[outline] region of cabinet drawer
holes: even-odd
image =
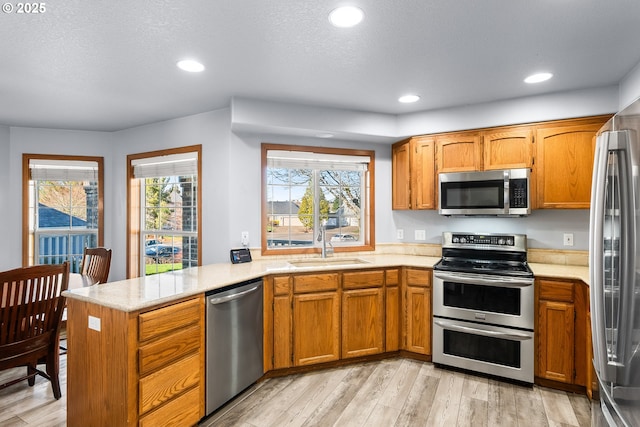
[[[200,388],[196,387],[154,411],[141,418],[139,423],[139,427],[173,426],[196,425],[200,419],[205,414],[200,414]]]
[[[569,302],[574,302],[574,284],[571,282],[556,281],[548,280],[539,280],[540,287],[539,298],[545,300]]]
[[[427,287],[431,287],[431,271],[429,270],[416,269],[412,268],[408,268],[405,270],[406,284],[408,286]]]
[[[289,276],[277,276],[273,278],[274,295],[278,296],[283,295],[287,295],[290,290],[290,283]]]
[[[397,269],[393,269],[391,270],[387,270],[386,273],[386,282],[385,282],[387,286],[395,286],[399,284],[399,270]]]
[[[384,270],[378,270],[376,271],[369,271],[351,272],[343,273],[343,288],[346,289],[367,288],[376,287],[381,287],[384,282]]]
[[[204,309],[201,305],[199,299],[193,299],[187,301],[144,313],[139,315],[139,340],[143,341],[160,336],[170,331],[179,329],[199,321]]]
[[[139,409],[141,415],[157,407],[179,395],[189,388],[196,386],[200,383],[200,354],[197,353],[170,365],[139,380]]]
[[[325,274],[303,275],[293,276],[294,293],[318,292],[322,291],[337,290],[338,286],[338,273],[329,273]]]
[[[201,344],[201,329],[197,326],[191,326],[191,327],[167,336],[163,338],[140,347],[139,352],[139,362],[140,374],[144,375],[167,364],[199,349]]]

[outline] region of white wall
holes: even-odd
[[[229,213],[230,171],[233,170],[229,160],[230,138],[230,113],[228,108],[133,128],[114,133],[114,137],[117,142],[114,157],[113,186],[118,189],[118,196],[112,209],[114,216],[114,233],[112,237],[112,247],[114,251],[110,280],[122,279],[126,277],[126,223],[127,219],[126,174],[127,155],[198,144],[202,145],[202,223],[202,264],[228,261],[229,237]]]
[[[265,117],[280,116],[272,119],[278,123],[286,123],[286,127],[270,127],[261,117],[260,107],[270,109],[271,103],[249,103],[251,115],[242,115],[243,125],[235,133],[231,107],[111,133],[0,126],[0,176],[7,184],[0,193],[3,237],[11,245],[0,245],[0,270],[21,265],[21,165],[23,153],[96,155],[105,157],[105,244],[114,250],[111,280],[125,279],[126,253],[126,155],[197,144],[203,145],[202,208],[203,264],[228,261],[228,249],[239,246],[241,231],[250,231],[250,247],[259,248],[261,220],[260,203],[261,193],[260,146],[261,142],[368,149],[376,151],[376,242],[381,243],[396,242],[396,229],[403,228],[406,242],[413,242],[414,229],[426,229],[428,243],[438,243],[444,230],[489,232],[499,230],[529,234],[531,248],[562,248],[562,233],[574,232],[575,249],[587,250],[588,242],[588,211],[536,211],[527,218],[504,219],[498,218],[445,218],[432,211],[391,211],[391,151],[388,132],[393,126],[388,117],[360,112],[346,115],[331,126],[335,111],[316,107],[304,111],[304,119],[297,126],[295,117],[300,117],[300,106],[279,104],[277,110],[264,111]],[[475,106],[419,113],[397,117],[398,135],[476,128],[551,119],[592,115],[617,111],[617,88],[606,88],[491,103]],[[362,142],[368,120],[383,119],[384,134],[370,142]],[[625,80],[625,97],[639,92],[640,69]],[[327,131],[340,130],[336,139],[320,139],[308,135],[309,129]]]
[[[229,247],[239,247],[241,231],[249,231],[250,241],[250,247],[260,248],[261,214],[261,143],[288,144],[359,149],[375,151],[375,188],[376,240],[389,242],[391,237],[389,224],[391,220],[391,149],[389,145],[307,137],[295,137],[287,135],[232,133],[230,149],[231,178],[228,185],[234,189],[230,193],[229,205],[230,215],[229,229],[230,233]]]
[[[104,227],[105,245],[111,245],[111,236],[113,231],[111,219],[112,215],[111,207],[114,202],[114,195],[113,188],[109,183],[111,178],[112,168],[113,133],[64,130],[14,127],[8,128],[8,139],[6,127],[0,127],[0,158],[0,174],[8,184],[2,194],[2,220],[7,224],[2,235],[4,240],[12,244],[0,245],[0,270],[15,268],[22,266],[22,154],[26,153],[98,156],[104,157],[104,174],[106,183],[104,196],[105,210],[105,222]]]
[[[613,113],[618,112],[618,85],[599,88],[534,96],[494,102],[407,114],[398,118],[398,132],[403,135],[415,135],[518,124],[597,115]]]
[[[620,83],[619,88],[619,109],[621,110],[632,102],[640,97],[640,61],[623,79]]]
[[[20,241],[10,240],[12,229],[16,228],[19,223],[15,223],[15,217],[11,213],[16,209],[10,196],[14,187],[20,184],[20,180],[11,175],[10,164],[11,143],[10,138],[10,127],[0,125],[0,181],[4,183],[0,188],[0,228],[0,235],[5,244],[0,245],[0,270],[6,270],[12,268],[18,267],[22,264],[14,263],[9,254],[16,252],[21,253],[21,246]]]

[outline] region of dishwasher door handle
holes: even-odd
[[[250,289],[240,292],[239,293],[226,296],[217,298],[212,298],[210,299],[210,303],[215,305],[225,303],[242,297],[247,294],[251,293],[255,291],[259,288],[259,285],[256,286]]]

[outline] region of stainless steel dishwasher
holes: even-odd
[[[260,378],[264,374],[263,365],[263,285],[261,279],[241,283],[206,293],[206,414],[208,415]]]

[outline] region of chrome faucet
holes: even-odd
[[[320,231],[317,238],[317,241],[322,242],[322,247],[321,258],[326,258],[328,254],[329,255],[333,254],[334,250],[332,244],[326,240],[326,222],[323,222],[320,227]],[[328,249],[327,247],[327,243],[328,243],[330,247]]]

